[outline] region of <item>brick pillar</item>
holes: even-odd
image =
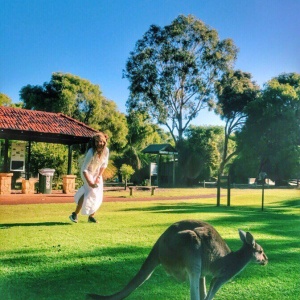
[[[27,180],[23,179],[22,182],[22,193],[25,194],[34,194],[35,190],[35,183],[38,181],[35,179],[31,179]]]
[[[7,194],[11,194],[11,185],[13,173],[0,173],[0,194],[2,195]]]
[[[63,193],[68,194],[76,193],[75,192],[75,180],[76,176],[74,175],[64,175],[63,177],[62,175],[63,181]]]

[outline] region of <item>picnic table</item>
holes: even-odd
[[[157,186],[130,186],[128,187],[130,191],[130,196],[134,195],[133,194],[133,190],[149,190],[151,191],[151,195],[152,197],[155,193],[155,189],[159,187]]]
[[[121,182],[105,182],[104,185],[104,191],[111,191],[126,190],[126,184]],[[134,184],[131,183],[127,183],[127,187]]]

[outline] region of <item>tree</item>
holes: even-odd
[[[235,71],[231,70],[228,72],[224,73],[221,79],[216,82],[216,90],[218,101],[215,112],[221,115],[221,119],[225,121],[224,141],[222,153],[222,157],[218,172],[217,205],[220,205],[220,179],[225,167],[237,153],[237,149],[232,147],[230,152],[229,147],[230,140],[234,139],[236,132],[240,131],[246,120],[247,114],[247,106],[258,97],[259,90],[259,86],[254,83],[251,79],[251,74],[243,72],[239,70]]]
[[[121,174],[123,179],[124,179],[125,183],[125,190],[127,187],[127,182],[134,173],[135,172],[133,168],[129,165],[125,164],[123,164],[120,169]]]
[[[122,164],[128,164],[134,167],[136,180],[140,181],[144,173],[141,169],[149,164],[149,156],[141,152],[143,149],[150,144],[169,143],[172,138],[161,128],[157,125],[152,122],[150,117],[147,112],[132,111],[127,115],[128,132],[127,139],[128,143],[125,148],[116,155],[114,157],[116,167],[120,168]]]
[[[36,86],[28,85],[22,88],[20,92],[20,96],[24,103],[23,108],[28,109],[39,110],[51,112],[60,112],[88,125],[97,130],[107,131],[107,133],[111,138],[111,144],[112,149],[121,149],[127,144],[126,137],[128,130],[125,115],[120,113],[117,109],[116,104],[112,101],[107,99],[103,96],[99,86],[91,83],[87,80],[74,75],[57,72],[52,74],[50,82],[46,82],[41,86]]]
[[[135,170],[139,170],[145,162],[145,155],[141,152],[148,144],[155,143],[159,143],[161,139],[158,132],[154,129],[156,129],[152,123],[151,124],[149,116],[145,112],[143,113],[135,111],[131,111],[127,116],[128,132],[127,139],[128,143],[122,154],[122,157],[119,163],[129,163]]]
[[[28,85],[22,88],[20,92],[20,96],[24,103],[24,108],[51,112],[60,112],[76,119],[86,124],[90,125],[94,123],[95,119],[99,112],[104,97],[98,85],[95,85],[86,80],[74,75],[57,72],[52,74],[50,82],[46,82],[41,86],[36,86]]]
[[[99,113],[98,118],[99,118],[98,123],[94,125],[94,128],[98,129],[104,132],[109,135],[110,139],[109,145],[110,149],[118,152],[122,150],[127,145],[128,141],[127,142],[128,127],[126,118],[125,114],[119,112],[116,104],[114,101],[104,98],[102,102],[101,113]]]
[[[6,95],[7,94],[0,93],[0,106],[11,106],[12,102],[11,98]]]
[[[36,177],[40,169],[45,168],[51,168],[55,169],[55,178],[61,178],[62,174],[66,174],[67,169],[68,153],[67,147],[66,145],[46,143],[37,143],[33,142],[31,148],[31,158],[30,160],[31,166],[30,170]],[[75,171],[75,165],[73,165],[73,171]]]
[[[115,156],[113,151],[119,151],[125,147],[127,143],[126,137],[128,132],[126,116],[118,111],[115,102],[107,99],[103,96],[99,86],[79,77],[74,75],[57,72],[52,74],[50,81],[43,84],[43,86],[36,86],[28,85],[22,88],[20,94],[24,104],[23,108],[53,112],[60,112],[88,125],[94,129],[106,132],[110,138],[109,142],[110,154],[111,152],[109,167],[104,177],[108,179],[115,176],[116,171],[111,159]],[[77,166],[77,161],[80,156],[87,148],[79,146],[73,146],[74,167]],[[39,151],[32,154],[33,162],[36,158],[42,166],[47,163],[49,157],[38,155]],[[35,147],[40,148],[43,153],[42,144]]]
[[[255,166],[256,174],[252,174],[248,177],[255,177],[261,172],[266,172],[271,179],[275,181],[276,185],[280,185],[285,180],[294,176],[300,176],[299,172],[300,162],[300,138],[300,74],[295,73],[281,74],[269,81],[265,86],[260,97],[249,105],[247,110],[249,115],[244,128],[239,136],[239,145],[243,156],[252,161]]]
[[[184,151],[184,156],[186,157],[184,165],[180,173],[187,179],[188,183],[196,183],[200,180],[209,180],[218,174],[218,168],[220,164],[221,160],[221,149],[223,144],[224,134],[224,129],[220,126],[198,126],[190,125],[186,132],[186,137]]]
[[[143,150],[147,145],[151,144],[164,142],[163,143],[171,142],[169,141],[172,140],[164,130],[157,125],[152,122],[151,118],[147,112],[143,112],[131,110],[127,116],[128,130],[128,134],[127,139],[129,144],[139,150]]]
[[[182,140],[184,132],[190,123],[198,114],[201,109],[212,105],[214,83],[224,71],[229,70],[236,58],[237,50],[231,39],[220,40],[216,31],[212,29],[199,20],[192,16],[186,16],[180,15],[169,26],[161,27],[153,25],[136,44],[135,49],[130,54],[124,75],[129,81],[130,96],[127,102],[128,109],[146,111],[161,124],[165,125],[171,133],[177,148]]]

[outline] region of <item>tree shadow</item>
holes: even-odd
[[[12,253],[19,256],[17,260],[13,259],[7,260],[0,259],[4,265],[19,265],[18,272],[7,274],[5,281],[10,284],[5,286],[3,295],[8,296],[6,299],[29,299],[33,300],[44,299],[50,299],[54,300],[65,299],[84,299],[87,293],[97,293],[107,295],[118,291],[126,285],[136,274],[149,254],[152,246],[146,247],[128,245],[126,246],[98,248],[91,251],[76,253],[76,252],[66,255],[61,251],[58,255],[51,258],[47,257],[47,250],[36,251],[33,255],[28,251],[20,249],[17,253]],[[171,277],[167,276],[163,268],[160,265],[154,272],[150,279],[146,282],[132,294],[131,299],[168,299],[172,294],[174,297],[174,287],[176,286],[176,295],[175,299],[185,299],[189,293],[189,285],[186,283],[179,285],[181,296],[177,294],[179,290],[177,281]],[[261,280],[262,277],[268,276],[268,272],[273,275],[276,270],[276,265],[282,263],[282,257],[278,246],[277,241],[272,241],[268,248],[267,254],[270,260],[269,264],[265,267],[258,266],[253,264],[248,266],[239,277],[245,280]],[[22,269],[29,264],[40,264],[40,268],[32,274],[24,276]],[[225,239],[232,250],[237,250],[242,244],[238,237],[231,239]],[[289,248],[297,246],[296,242],[286,242],[283,246]],[[289,254],[288,259],[297,260],[297,252]],[[43,268],[44,264],[48,266],[47,269]]]
[[[0,259],[2,265],[9,269],[14,268],[15,272],[9,272],[3,281],[2,294],[7,299],[50,299],[54,300],[67,299],[84,299],[87,293],[111,294],[123,288],[132,277],[136,274],[153,246],[145,247],[129,245],[93,249],[92,251],[65,253],[63,247],[57,246],[46,249],[40,249],[36,251],[32,249],[22,249],[5,253],[6,258]],[[211,223],[216,227],[222,227],[234,222],[239,227],[254,227],[256,232],[267,234],[278,235],[277,230],[283,230],[281,223],[286,220],[293,221],[298,217],[270,212],[266,213],[251,209],[244,210],[245,214],[241,215],[241,211],[237,209],[219,208],[205,205],[200,210],[208,212],[219,212],[217,217]],[[269,264],[265,268],[253,265],[248,267],[240,276],[245,280],[255,280],[275,273],[278,265],[282,264],[282,256],[288,261],[297,261],[298,251],[290,251],[299,247],[298,238],[294,235],[282,237],[281,231],[281,238],[266,241],[262,240],[258,241],[265,250],[269,258]],[[159,294],[159,299],[166,299],[174,294],[175,280],[165,275],[163,268],[159,266],[148,281],[132,295],[132,299],[157,299]],[[233,251],[240,248],[242,244],[236,231],[236,238],[225,240]],[[184,299],[188,294],[188,284],[180,285],[181,296],[177,294],[178,288],[176,288],[176,299]],[[37,226],[70,225],[70,223],[50,222],[43,223],[29,223],[29,226]],[[174,205],[163,205],[150,208],[158,212],[172,209],[175,214]],[[199,207],[194,205],[188,205],[187,210],[199,213]],[[25,272],[29,266],[41,266],[36,269],[32,267],[32,272]],[[3,225],[23,226],[23,223],[2,224]],[[178,209],[180,214],[185,205],[179,205]],[[169,224],[165,224],[165,230]]]
[[[277,202],[280,205],[278,206],[285,207],[295,207],[300,208],[300,199],[298,200],[289,200]]]
[[[137,273],[159,236],[159,233],[150,246],[137,246],[129,240],[128,245],[115,244],[110,247],[94,248],[90,251],[80,252],[65,250],[62,246],[58,245],[45,249],[19,249],[15,251],[5,252],[5,257],[0,258],[0,262],[5,269],[9,270],[1,280],[0,287],[4,299],[18,300],[27,299],[35,300],[42,299],[58,300],[63,299],[84,299],[87,293],[109,294],[116,292],[126,285],[131,278]],[[264,278],[268,278],[268,283],[280,285],[284,291],[286,282],[291,281],[290,273],[294,272],[299,256],[299,235],[295,234],[299,228],[298,223],[300,217],[295,214],[286,214],[284,207],[288,205],[289,199],[277,208],[267,208],[262,212],[259,207],[232,207],[208,205],[203,205],[196,203],[163,204],[141,208],[127,209],[123,211],[145,211],[151,213],[182,215],[190,213],[192,218],[198,219],[201,214],[210,213],[213,217],[204,221],[211,223],[214,227],[223,229],[230,224],[252,233],[264,250],[269,258],[269,264],[265,267],[251,265],[240,275],[238,280],[253,280],[258,282]],[[147,282],[132,294],[131,299],[168,299],[172,297],[176,299],[186,299],[189,293],[188,284],[180,285],[180,289],[175,288],[176,282],[173,278],[166,276],[163,268],[158,267]],[[1,229],[17,226],[42,226],[71,225],[71,223],[57,222],[45,222],[43,223],[24,223],[0,224]],[[234,252],[242,246],[237,230],[233,238],[225,240]],[[170,225],[166,220],[165,224],[154,225],[164,230]],[[272,283],[270,276],[275,278]],[[152,225],[145,224],[144,228]],[[272,238],[264,238],[272,235]],[[286,267],[282,268],[283,263]]]
[[[0,224],[0,229],[8,229],[13,227],[17,227],[21,226],[28,227],[35,226],[33,227],[40,226],[55,226],[68,225],[72,225],[71,223],[63,222],[41,222],[39,223],[4,223]]]
[[[211,205],[202,205],[197,203],[197,204],[184,203],[180,204],[177,203],[173,204],[163,204],[154,206],[137,208],[128,208],[121,211],[143,211],[155,213],[174,213],[178,214],[193,213],[198,213],[202,211],[211,212],[215,211],[215,206]]]
[[[292,207],[294,206],[289,205],[289,200],[284,202],[284,206],[280,206],[271,208],[267,208],[263,211],[261,211],[260,207],[246,206],[230,206],[232,207],[224,206],[217,207],[214,205],[206,205],[187,203],[164,204],[153,206],[138,208],[128,208],[123,211],[144,211],[157,214],[174,214],[178,215],[187,214],[191,215],[191,219],[199,219],[199,215],[207,213],[214,213],[215,215],[212,220],[204,219],[201,217],[202,220],[210,223],[217,228],[227,226],[225,225],[234,223],[239,228],[245,231],[248,229],[257,232],[279,236],[283,235],[287,238],[295,239],[295,232],[298,227],[298,237],[300,233],[300,217],[296,214],[286,214],[285,206]],[[295,228],[287,228],[284,224],[291,224],[291,222],[295,224]]]

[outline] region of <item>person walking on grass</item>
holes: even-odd
[[[81,177],[84,183],[82,187],[79,188],[74,197],[75,202],[77,205],[75,210],[69,217],[72,222],[77,223],[78,221],[78,215],[81,210],[81,215],[88,215],[88,222],[95,223],[99,223],[94,217],[96,212],[99,208],[102,202],[103,198],[103,179],[102,175],[108,164],[109,154],[109,150],[107,147],[107,143],[108,137],[104,132],[99,132],[93,136],[92,141],[92,147],[88,151],[84,159],[83,163],[81,167]]]

